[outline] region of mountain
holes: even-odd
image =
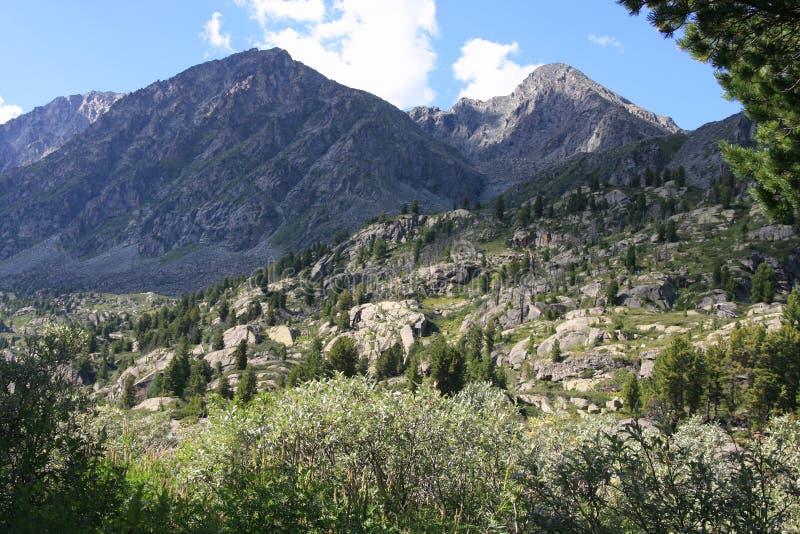
[[[682,132],[648,139],[603,151],[579,154],[541,170],[532,172],[528,178],[512,186],[509,193],[512,197],[523,191],[527,194],[541,193],[558,194],[594,178],[615,185],[629,186],[635,177],[642,178],[647,169],[660,173],[665,169],[676,170],[683,167],[687,184],[705,189],[720,176],[725,167],[720,148],[720,141],[745,146],[754,145],[754,123],[741,112],[722,120],[706,124],[691,132]]]
[[[0,280],[8,287],[87,287],[118,290],[150,289],[174,293],[196,288],[229,273],[248,271],[285,251],[331,238],[338,229],[352,229],[384,210],[398,212],[402,203],[417,199],[426,210],[441,210],[463,195],[479,196],[485,179],[454,149],[429,137],[403,112],[371,94],[342,86],[293,59],[284,50],[251,50],[197,66],[121,98],[85,130],[39,162],[0,175]]]
[[[57,150],[73,137],[81,133],[93,123],[124,95],[119,93],[94,91],[85,94],[59,97],[49,103],[19,117],[0,125],[0,172],[16,167],[24,166],[37,161]]]
[[[447,112],[436,108],[415,108],[409,113],[413,120],[434,137],[456,147],[492,179],[496,190],[501,190],[513,183],[529,177],[532,172],[580,153],[601,151],[646,139],[679,132],[677,125],[669,118],[660,116],[639,107],[590,79],[575,68],[562,64],[548,64],[535,69],[509,96],[500,96],[484,101],[462,98]]]

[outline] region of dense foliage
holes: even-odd
[[[86,482],[97,473],[81,463],[75,479],[92,490],[60,495],[60,504],[74,511],[93,511],[87,519],[61,516],[45,504],[5,499],[3,513],[7,525],[22,513],[44,515],[42,525],[63,526],[65,530],[249,532],[264,531],[475,531],[592,532],[741,531],[780,532],[797,528],[800,517],[800,425],[792,419],[774,419],[762,437],[734,438],[719,428],[691,419],[669,436],[634,423],[626,426],[604,417],[584,420],[534,419],[527,425],[501,391],[476,383],[450,398],[427,386],[414,393],[388,391],[363,378],[345,379],[341,377],[257,397],[249,403],[232,403],[216,398],[203,431],[187,428],[177,450],[167,418],[158,414],[142,417],[104,407],[84,433],[96,437],[100,427],[110,436],[104,447],[118,474],[127,468],[127,477],[99,487]]]

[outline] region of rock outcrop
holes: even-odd
[[[417,338],[428,333],[429,325],[428,320],[413,301],[385,301],[376,303],[369,303],[353,307],[349,313],[351,329],[332,338],[325,348],[326,353],[336,340],[342,336],[353,338],[356,342],[360,355],[365,356],[373,363],[379,354],[397,343],[401,344],[407,354]]]

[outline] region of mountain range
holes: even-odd
[[[534,188],[551,185],[554,172],[567,181],[586,181],[585,168],[606,174],[607,181],[625,183],[634,168],[653,166],[656,170],[679,161],[698,184],[718,162],[717,140],[752,143],[752,125],[741,116],[685,133],[672,120],[644,110],[564,64],[545,65],[533,71],[512,94],[482,101],[462,99],[451,109],[417,108],[407,114],[373,95],[338,84],[292,58],[284,50],[248,51],[199,65],[127,95],[97,93],[61,98],[0,127],[0,288],[26,291],[41,288],[182,292],[200,287],[231,273],[248,272],[285,253],[319,241],[331,241],[338,230],[353,230],[382,212],[395,213],[416,199],[425,211],[440,211],[465,198],[487,200],[512,186]]]

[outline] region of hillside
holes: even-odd
[[[414,353],[440,337],[457,346],[469,345],[473,331],[493,331],[489,355],[515,397],[546,411],[568,408],[564,402],[582,398],[602,408],[619,395],[621,377],[628,371],[647,378],[657,355],[676,338],[687,336],[703,347],[738,324],[780,324],[781,303],[800,276],[800,242],[793,227],[769,224],[739,186],[727,181],[714,184],[711,194],[670,181],[656,186],[625,187],[604,184],[572,190],[559,197],[534,197],[498,221],[495,210],[457,210],[435,215],[404,215],[371,224],[335,246],[318,246],[256,271],[252,276],[228,279],[187,297],[147,318],[141,314],[169,301],[137,297],[67,296],[51,301],[47,313],[15,300],[5,306],[2,319],[18,336],[48,318],[93,325],[99,341],[116,347],[104,364],[109,380],[99,392],[114,398],[130,373],[140,398],[153,395],[152,380],[170,364],[180,341],[192,355],[220,368],[234,387],[240,374],[235,367],[235,349],[243,339],[262,388],[273,389],[286,384],[294,369],[302,369],[316,342],[326,355],[340,338],[353,338],[365,370],[374,375],[387,351],[397,350],[403,369],[414,363]],[[752,281],[760,264],[770,265],[775,304],[754,303]],[[92,361],[84,376],[98,375],[97,354]],[[550,355],[557,340],[562,360],[553,363]],[[728,187],[726,205],[713,200]],[[618,288],[611,303],[608,288],[613,282]]]

